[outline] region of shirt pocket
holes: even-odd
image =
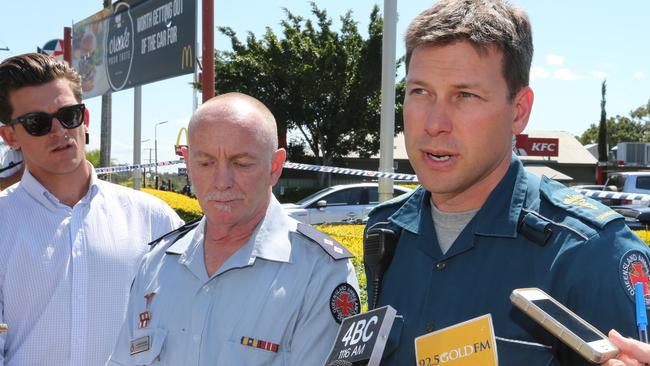
[[[267,366],[284,366],[288,364],[288,354],[280,349],[276,352],[271,351],[258,348],[231,341],[224,341],[221,345],[218,357],[217,365]]]
[[[525,341],[498,337],[496,340],[498,357],[500,366],[519,366],[523,365],[530,366],[558,366],[559,364],[555,357],[551,346]]]
[[[134,337],[130,343],[130,352],[134,364],[139,366],[144,365],[154,365],[154,362],[158,361],[166,338],[167,332],[165,329],[159,328],[153,328],[149,329],[134,329]],[[149,344],[146,350],[138,351],[138,342],[146,342]]]

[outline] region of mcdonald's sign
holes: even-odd
[[[187,45],[182,48],[181,55],[181,69],[184,69],[189,68],[193,69],[194,65],[193,49],[192,45]]]
[[[187,129],[183,127],[179,131],[175,147],[175,151],[176,155],[180,156],[184,156],[183,153],[183,147],[187,148],[188,140],[188,133]],[[186,145],[181,145],[180,141],[183,133],[185,134]]]

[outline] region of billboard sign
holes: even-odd
[[[520,156],[532,156],[555,157],[559,156],[559,138],[531,138],[524,134],[516,135],[516,149],[515,153]]]
[[[104,94],[108,91],[117,91],[152,82],[194,72],[196,33],[196,0],[131,0],[116,2],[111,8],[103,10],[73,26],[73,57],[72,64],[82,75],[84,99]]]

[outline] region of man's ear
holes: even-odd
[[[0,135],[6,144],[15,150],[19,150],[20,149],[20,145],[17,140],[16,137],[14,128],[4,125],[0,125]]]
[[[514,106],[514,110],[515,114],[512,123],[512,133],[515,135],[519,134],[524,131],[527,124],[532,111],[533,102],[534,98],[534,94],[532,90],[528,85],[519,91],[514,98],[513,102]]]
[[[271,181],[272,185],[275,185],[279,179],[281,175],[284,163],[286,159],[286,152],[282,147],[273,153],[272,167],[271,174]]]

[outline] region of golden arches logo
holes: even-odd
[[[187,129],[184,127],[179,130],[175,147],[175,151],[176,155],[180,156],[184,156],[183,152],[183,148],[187,149],[189,141]],[[183,132],[185,135],[185,139],[186,143],[183,145],[180,143]]]
[[[194,64],[193,52],[193,48],[191,45],[187,45],[182,48],[181,57],[181,69],[189,68],[193,68]]]

